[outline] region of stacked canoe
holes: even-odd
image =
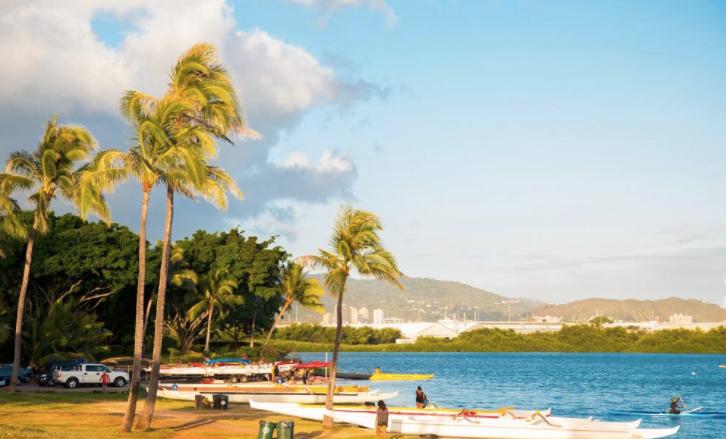
[[[590,418],[569,418],[552,416],[549,410],[541,411],[514,410],[510,408],[503,408],[495,410],[455,410],[400,408],[391,407],[389,411],[388,432],[412,435],[430,435],[461,438],[518,439],[638,439],[667,437],[677,433],[679,427],[656,429],[640,429],[640,420],[628,422],[611,422],[594,420]],[[367,428],[375,428],[376,414],[376,407],[338,407],[332,410],[326,410],[323,406],[317,405],[259,402],[251,399],[250,404],[252,408],[314,420],[322,420],[323,416],[330,416],[336,421]]]

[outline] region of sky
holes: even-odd
[[[61,122],[88,126],[102,147],[128,148],[134,134],[116,109],[124,89],[162,94],[174,59],[198,41],[215,44],[238,89],[247,120],[264,138],[219,145],[218,163],[234,175],[246,197],[221,213],[200,200],[179,200],[176,212],[174,238],[178,239],[198,229],[221,230],[237,227],[257,236],[273,236],[294,255],[309,254],[326,245],[337,210],[345,203],[377,213],[384,223],[383,237],[406,275],[460,281],[507,296],[527,297],[557,304],[592,297],[653,299],[677,296],[722,303],[726,265],[726,5],[718,1],[564,1],[210,0],[206,2],[169,0],[0,0],[0,52],[5,60],[0,88],[0,156],[36,145],[46,119],[56,112]],[[140,199],[138,183],[128,182],[109,197],[114,220],[137,230]],[[153,240],[162,236],[163,192],[155,191],[150,209],[149,234]],[[56,211],[72,211],[71,207],[58,202]]]

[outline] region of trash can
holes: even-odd
[[[222,394],[214,394],[213,397],[213,409],[221,410],[225,410],[228,409],[228,395]]]
[[[206,398],[204,395],[195,395],[195,409],[199,410],[205,408]]]
[[[257,439],[272,439],[274,432],[277,426],[277,424],[273,422],[269,422],[262,419],[259,423],[259,427]]]
[[[282,421],[278,423],[277,430],[277,439],[294,439],[294,421]]]

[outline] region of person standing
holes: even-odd
[[[416,407],[420,409],[425,408],[428,404],[428,400],[426,395],[423,391],[421,386],[418,386],[416,392]]]
[[[378,402],[378,408],[376,414],[376,437],[385,439],[387,436],[387,430],[389,414],[388,410],[384,401],[380,400]]]
[[[104,394],[107,390],[107,387],[109,383],[110,379],[109,374],[104,370],[100,378],[102,387]]]

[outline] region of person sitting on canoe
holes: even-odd
[[[374,370],[374,374],[380,374],[381,372],[381,371],[380,367],[376,367]]]
[[[387,407],[383,400],[378,400],[378,408],[376,414],[376,438],[387,438],[387,429],[389,414]]]
[[[428,400],[426,395],[423,391],[421,387],[422,386],[418,386],[416,392],[416,407],[419,408],[425,408],[428,404]]]
[[[681,412],[680,408],[684,408],[685,405],[684,405],[680,396],[679,396],[671,398],[669,414],[680,414]]]

